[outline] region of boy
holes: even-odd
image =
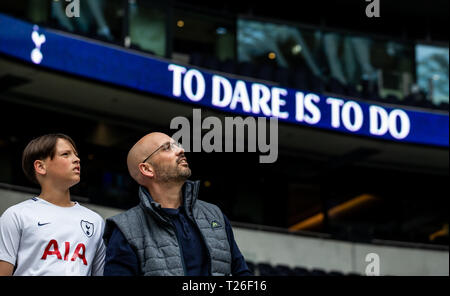
[[[40,195],[8,208],[0,218],[0,275],[103,275],[105,248],[102,238],[104,222],[101,216],[75,202],[71,201],[69,189],[80,181],[80,162],[74,142],[71,138],[63,134],[47,134],[31,141],[24,150],[22,158],[22,167],[26,176],[41,187]]]

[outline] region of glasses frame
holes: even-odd
[[[164,148],[164,146],[169,145],[166,149],[171,149],[173,151],[175,150],[175,146],[181,149],[183,149],[182,145],[180,143],[176,142],[168,142],[170,141],[166,142],[160,146],[154,151],[146,158],[141,162],[144,163],[152,156],[156,153],[162,148]]]

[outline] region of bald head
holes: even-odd
[[[142,176],[139,170],[139,164],[147,157],[152,153],[160,146],[166,142],[171,140],[171,137],[163,133],[158,132],[154,132],[146,135],[139,140],[130,150],[127,157],[127,164],[129,172],[131,176],[137,183],[142,185]]]

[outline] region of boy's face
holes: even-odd
[[[59,138],[57,141],[55,148],[55,154],[52,160],[49,156],[45,161],[46,173],[46,177],[59,184],[63,185],[70,187],[76,184],[80,181],[80,161],[74,148],[67,140]]]

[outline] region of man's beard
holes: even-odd
[[[180,166],[177,162],[175,167],[169,166],[164,166],[157,164],[153,164],[155,171],[155,180],[161,183],[174,183],[183,182],[187,180],[191,175],[191,171],[189,167]]]

